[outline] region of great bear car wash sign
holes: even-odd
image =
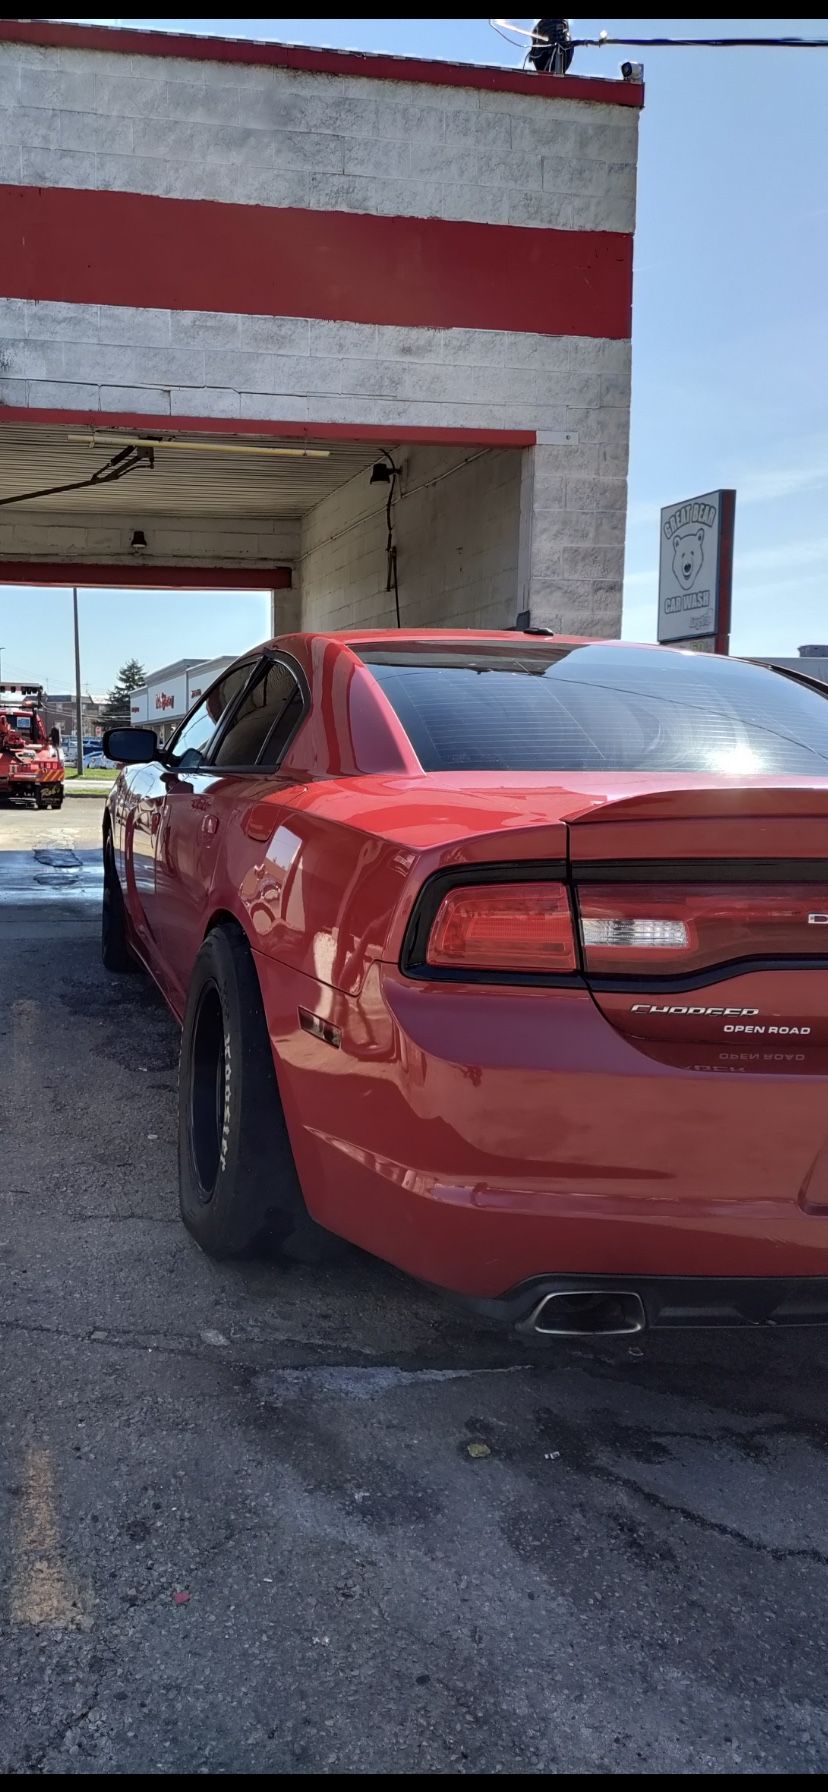
[[[661,510],[658,624],[657,635],[658,642],[726,653],[729,645],[735,503],[735,490],[719,490],[670,505]]]

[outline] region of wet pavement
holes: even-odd
[[[85,937],[98,926],[102,884],[101,833],[103,802],[92,799],[79,810],[55,814],[0,806],[0,936],[3,940],[53,938]]]
[[[606,1341],[537,1353],[452,1312],[439,1299],[358,1252],[316,1271],[269,1260],[214,1266],[179,1228],[175,1190],[176,1029],[145,977],[108,977],[98,962],[100,802],[87,801],[58,816],[0,812],[0,1267],[3,1388],[0,1416],[0,1772],[820,1772],[828,1763],[826,1469],[828,1341],[820,1331]]]

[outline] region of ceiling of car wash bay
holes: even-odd
[[[131,518],[174,515],[178,517],[299,517],[376,460],[381,450],[373,443],[334,442],[240,435],[222,437],[219,423],[215,435],[115,429],[107,426],[0,424],[0,499],[84,481],[132,443],[152,446],[154,465],[141,464],[120,479],[28,500],[18,508],[12,503],[0,507],[0,518],[8,519],[41,511],[73,515],[129,512]],[[273,449],[291,451],[274,455]]]

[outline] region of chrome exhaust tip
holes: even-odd
[[[536,1336],[555,1337],[612,1336],[639,1333],[646,1329],[646,1313],[640,1296],[633,1291],[585,1287],[545,1293],[518,1329]]]

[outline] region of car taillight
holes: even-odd
[[[435,968],[546,974],[567,973],[576,970],[577,956],[568,892],[561,883],[517,882],[457,887],[444,896],[431,930],[426,953],[427,963]]]
[[[705,884],[677,886],[624,883],[580,887],[578,902],[586,972],[625,975],[651,972],[657,975],[679,974],[744,958],[775,958],[828,955],[828,884]]]

